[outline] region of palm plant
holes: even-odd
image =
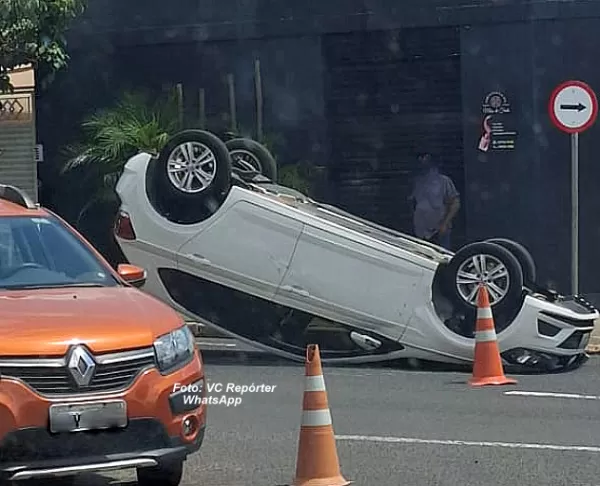
[[[162,149],[170,137],[178,129],[178,107],[175,93],[153,100],[149,95],[125,92],[113,106],[96,112],[82,123],[84,134],[83,141],[66,147],[64,152],[66,159],[61,171],[64,175],[77,174],[79,187],[88,187],[93,194],[86,202],[79,212],[76,225],[80,222],[90,208],[99,203],[116,201],[115,186],[127,160],[139,152],[145,152],[155,155]]]

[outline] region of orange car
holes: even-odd
[[[10,186],[0,187],[0,484],[27,479],[40,480],[41,484],[69,483],[77,473],[136,468],[139,486],[174,486],[180,484],[184,460],[201,446],[204,436],[206,413],[203,362],[188,328],[175,311],[137,289],[145,280],[145,271],[132,265],[119,265],[117,272],[73,229],[55,214],[34,204],[19,190]]]

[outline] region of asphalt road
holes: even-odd
[[[462,486],[487,484],[498,486],[524,484],[588,486],[600,484],[600,358],[593,358],[580,369],[567,374],[514,376],[520,381],[517,386],[470,389],[466,384],[468,372],[411,371],[391,368],[325,368],[325,375],[343,475],[359,486],[387,485]],[[277,385],[272,393],[246,394],[237,408],[214,404],[209,411],[206,443],[201,452],[188,461],[183,486],[273,486],[290,484],[293,479],[302,400],[304,371],[301,366],[267,362],[223,363],[207,357],[207,372],[212,382]],[[88,477],[81,480],[88,486],[107,485],[106,479]],[[113,484],[135,485],[128,475],[117,475]]]

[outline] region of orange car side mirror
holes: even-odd
[[[147,276],[145,270],[137,266],[128,264],[118,264],[117,271],[120,277],[129,284],[138,288],[142,287],[145,284]]]

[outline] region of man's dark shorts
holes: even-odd
[[[449,230],[443,234],[441,235],[438,233],[429,239],[430,242],[447,249],[451,251],[451,231]]]

